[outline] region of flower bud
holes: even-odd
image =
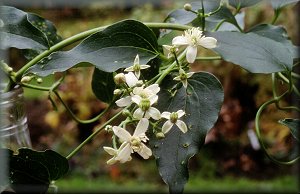
[[[43,80],[42,78],[37,78],[37,80],[36,80],[38,84],[40,84],[44,81]]]
[[[165,138],[165,137],[164,133],[160,132],[159,132],[155,134],[156,136],[156,138],[161,139]]]
[[[115,76],[114,77],[114,83],[115,81],[116,85],[120,85],[124,83],[126,83],[126,79],[124,74],[123,73],[119,73]]]
[[[106,125],[105,127],[105,131],[110,132],[114,131],[113,130],[113,127],[110,125]]]
[[[113,92],[115,96],[120,96],[123,92],[123,91],[119,89],[115,89]]]
[[[122,111],[122,115],[126,117],[127,117],[131,116],[131,112],[127,109],[125,109]]]
[[[191,11],[192,9],[192,8],[191,4],[187,3],[184,5],[184,9],[187,11]]]
[[[31,81],[33,77],[31,76],[24,76],[23,78],[22,76],[21,82],[23,83],[27,83]]]
[[[138,82],[136,84],[137,87],[139,87],[143,86],[143,81],[142,80],[138,80]]]

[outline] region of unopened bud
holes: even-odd
[[[123,92],[123,91],[119,89],[115,89],[113,92],[115,96],[120,96]]]
[[[125,83],[126,83],[126,79],[124,74],[123,73],[119,73],[115,76],[114,77],[114,82],[118,85]]]
[[[184,5],[184,9],[187,11],[191,11],[192,9],[192,8],[191,4],[187,3]]]
[[[156,138],[160,139],[165,138],[165,137],[164,133],[160,132],[159,132],[155,134],[156,136]]]
[[[112,130],[112,126],[110,125],[106,125],[105,127],[105,131],[110,132],[114,131]]]
[[[124,109],[122,112],[122,115],[127,117],[130,116],[131,116],[131,114],[129,110],[128,109]]]
[[[37,78],[37,80],[36,80],[38,84],[40,84],[44,81],[43,80],[42,78]]]
[[[27,83],[31,81],[33,77],[31,76],[24,76],[23,78],[22,76],[21,82],[23,83]]]
[[[144,86],[142,85],[144,84],[142,80],[138,80],[136,84],[137,88],[138,87]]]

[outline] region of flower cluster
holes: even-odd
[[[119,126],[113,126],[112,129],[114,136],[118,138],[121,145],[118,149],[114,144],[114,148],[110,147],[104,147],[105,151],[113,157],[107,161],[107,164],[113,164],[117,162],[124,163],[132,159],[131,154],[135,152],[139,154],[142,158],[147,159],[152,155],[152,150],[144,144],[150,139],[145,135],[151,121],[160,122],[161,119],[168,119],[162,126],[160,133],[167,134],[174,124],[184,133],[186,133],[188,129],[185,123],[181,120],[178,120],[186,113],[182,110],[178,110],[177,112],[165,112],[161,113],[157,108],[153,107],[158,102],[158,93],[160,90],[159,84],[152,84],[148,86],[141,80],[139,80],[141,74],[140,70],[146,69],[150,67],[149,65],[139,65],[139,56],[137,55],[134,61],[134,65],[123,70],[128,73],[119,73],[114,78],[115,84],[121,87],[121,89],[116,89],[114,93],[117,95],[123,95],[115,102],[118,107],[131,107],[133,111],[128,111],[128,117],[130,121],[138,121],[138,122],[132,136],[126,129],[126,124],[128,120],[123,121]],[[185,80],[192,75],[188,73],[180,76],[182,81],[184,76]]]

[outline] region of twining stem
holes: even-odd
[[[107,121],[101,126],[98,128],[87,138],[80,144],[67,156],[66,157],[68,160],[74,156],[74,155],[80,151],[82,147],[90,141],[100,132],[104,129],[106,125],[108,125],[113,121],[119,116],[122,114],[122,111],[120,111]]]
[[[84,124],[92,123],[96,121],[100,118],[105,114],[106,114],[108,110],[110,110],[113,105],[113,103],[110,103],[108,107],[98,115],[91,119],[87,120],[82,120],[77,117],[69,107],[64,101],[61,97],[57,91],[53,91],[54,93],[62,104],[66,109],[69,114],[76,122]]]
[[[261,146],[262,146],[263,150],[268,158],[275,163],[281,165],[289,165],[293,164],[300,159],[300,156],[290,161],[280,161],[275,158],[268,153],[266,148],[263,142],[260,131],[261,131],[260,126],[260,118],[263,111],[266,107],[274,103],[276,103],[285,96],[288,92],[288,91],[282,94],[282,95],[277,97],[277,98],[272,99],[266,102],[262,105],[261,106],[257,112],[255,119],[255,121],[256,133]]]

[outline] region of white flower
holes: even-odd
[[[175,123],[179,129],[184,133],[186,133],[188,129],[186,125],[183,121],[179,120],[178,119],[182,117],[185,113],[183,110],[179,110],[176,112],[171,112],[173,113],[167,112],[163,112],[161,115],[161,117],[168,119],[164,124],[162,127],[162,132],[166,134],[167,133],[168,133],[171,128]]]
[[[193,26],[193,28],[186,30],[184,35],[178,36],[174,38],[173,37],[172,44],[175,45],[179,46],[182,45],[187,45],[186,54],[186,58],[189,63],[193,63],[195,61],[197,54],[197,47],[200,46],[207,48],[215,48],[216,46],[217,41],[215,38],[211,37],[205,37],[199,27],[195,28]]]
[[[158,96],[157,95],[153,95],[148,98],[142,98],[142,97],[138,95],[134,95],[131,100],[137,104],[138,104],[139,108],[133,113],[133,117],[139,119],[143,118],[143,117],[148,119],[151,117],[156,120],[159,120],[161,117],[159,110],[153,107],[150,107],[158,100]]]
[[[120,99],[116,101],[117,106],[121,107],[125,107],[131,104],[132,102],[132,96],[137,95],[138,95],[143,98],[148,98],[153,95],[156,95],[160,90],[160,88],[158,84],[153,84],[145,88],[143,87],[145,86],[139,87],[135,87],[133,90],[133,91],[130,96],[127,96]],[[132,72],[131,74],[133,74]]]
[[[145,159],[148,159],[152,154],[152,153],[151,149],[147,147],[144,143],[148,140],[149,140],[145,134],[147,130],[149,125],[149,121],[144,118],[139,121],[139,122],[132,136],[128,131],[120,127],[116,126],[113,127],[114,134],[118,137],[119,137],[120,141],[123,142],[116,157],[115,156],[115,160],[120,161],[129,161],[131,158],[131,153],[136,152]]]
[[[145,69],[151,67],[148,65],[143,65],[139,64],[139,55],[136,55],[136,58],[135,58],[133,66],[131,66],[125,69],[124,71],[129,72],[134,72],[135,75],[138,79],[140,76],[140,71],[141,69]]]
[[[119,161],[120,163],[124,163],[131,160],[133,158],[129,157],[124,160],[123,158],[122,158],[118,160],[116,158],[118,155],[120,150],[122,150],[124,146],[122,148],[122,144],[121,146],[118,150],[110,147],[103,147],[103,148],[108,154],[113,156],[112,158],[107,161],[107,164],[111,165],[114,164]]]
[[[188,84],[187,79],[189,78],[195,73],[193,72],[186,73],[184,70],[180,69],[179,72],[179,76],[177,76],[172,80],[181,81],[184,87],[187,88],[187,82]]]

